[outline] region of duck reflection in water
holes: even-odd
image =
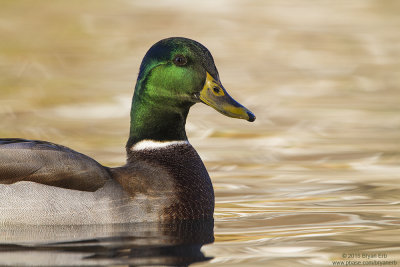
[[[9,226],[2,229],[2,235],[0,241],[0,262],[7,265],[18,265],[22,263],[31,265],[76,265],[80,266],[89,265],[101,266],[116,265],[139,266],[188,266],[193,263],[206,261],[212,259],[201,252],[201,247],[214,241],[213,229],[214,225],[213,220],[193,220],[191,221],[178,221],[166,223],[143,223],[106,225],[56,226],[27,226],[21,227]]]

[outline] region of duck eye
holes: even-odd
[[[174,59],[173,61],[176,66],[182,66],[186,64],[187,63],[187,59],[182,55],[177,55]]]

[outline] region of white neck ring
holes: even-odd
[[[132,151],[144,150],[161,149],[166,148],[172,146],[180,145],[189,144],[189,142],[185,140],[173,141],[162,141],[146,140],[142,140],[134,145],[129,149]]]

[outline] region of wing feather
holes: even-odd
[[[95,191],[103,186],[107,180],[111,179],[108,168],[101,165],[96,161],[89,157],[64,146],[58,145],[50,142],[12,138],[0,139],[0,184],[10,184],[22,181],[31,181],[43,184],[65,188],[86,191]]]

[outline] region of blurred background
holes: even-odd
[[[178,0],[158,1],[43,1],[15,1],[0,2],[0,138],[11,137],[45,140],[61,144],[88,155],[108,166],[119,166],[125,163],[125,146],[128,136],[130,103],[140,63],[148,48],[160,39],[173,36],[182,36],[199,41],[211,51],[225,88],[237,100],[255,113],[258,119],[253,123],[225,117],[207,106],[199,104],[192,108],[187,123],[189,140],[203,158],[216,189],[215,243],[204,247],[203,252],[215,258],[203,265],[230,266],[260,266],[267,263],[272,266],[331,265],[333,260],[343,260],[342,255],[350,251],[386,252],[390,260],[400,260],[400,232],[399,228],[400,178],[400,2],[396,0],[342,0],[332,1],[294,0],[202,1],[198,3]]]

